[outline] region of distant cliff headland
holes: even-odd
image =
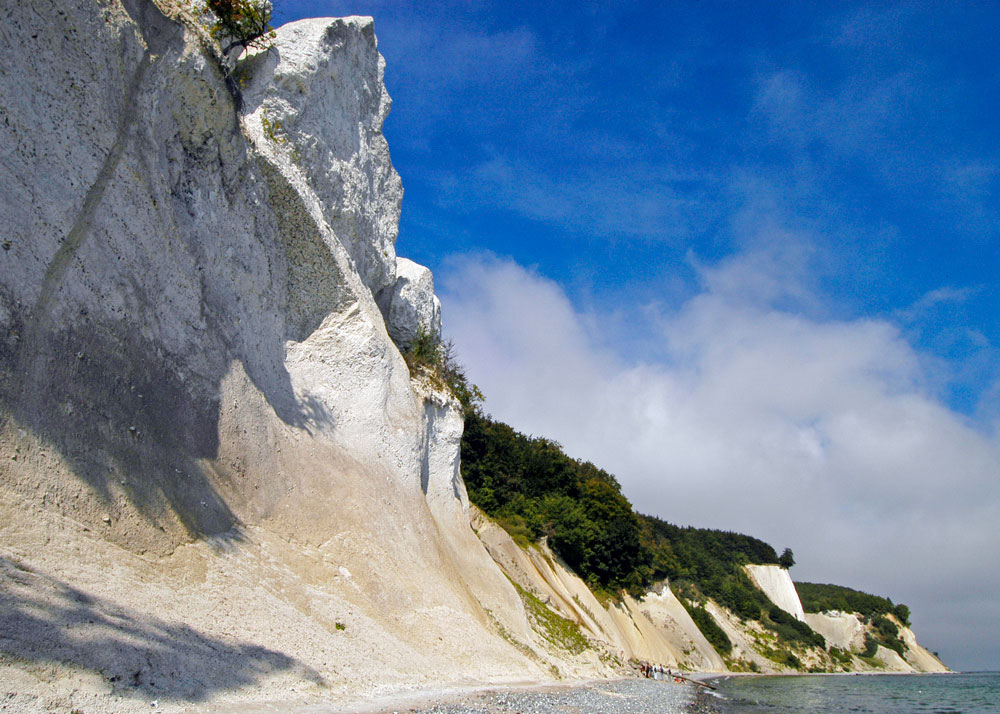
[[[305,20],[279,28],[270,46],[230,63],[195,6],[162,0],[15,3],[7,8],[0,88],[2,246],[0,267],[0,664],[6,705],[17,711],[133,711],[256,701],[346,703],[425,687],[635,675],[641,662],[700,671],[945,671],[939,660],[916,643],[903,605],[835,586],[792,584],[786,555],[749,536],[676,526],[634,512],[613,476],[486,416],[478,395],[440,345],[441,315],[430,271],[395,254],[402,188],[381,129],[390,105],[371,18]]]

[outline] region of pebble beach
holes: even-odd
[[[646,679],[634,679],[594,683],[548,691],[538,690],[486,692],[460,702],[435,704],[429,707],[392,710],[393,714],[562,714],[708,714],[717,711],[711,706],[710,697],[702,696],[695,685],[684,685]]]

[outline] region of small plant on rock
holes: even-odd
[[[439,335],[420,326],[413,340],[403,354],[412,376],[424,375],[437,387],[449,391],[461,404],[467,416],[472,413],[478,413],[484,400],[482,393],[477,386],[469,382],[462,366],[458,363],[453,344],[449,341],[442,341]]]
[[[415,375],[422,371],[435,371],[439,369],[443,361],[444,351],[444,345],[438,335],[431,331],[419,326],[413,339],[403,354],[411,373]]]

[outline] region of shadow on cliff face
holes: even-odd
[[[170,514],[177,518],[189,537],[213,536],[238,537],[236,518],[208,478],[199,460],[213,458],[218,450],[218,388],[197,374],[182,378],[182,367],[169,368],[170,359],[126,324],[110,325],[90,321],[83,307],[77,321],[60,331],[34,335],[30,367],[26,369],[17,354],[0,355],[0,366],[11,368],[0,390],[0,403],[12,418],[3,437],[18,446],[25,443],[24,433],[29,430],[42,446],[59,452],[73,473],[95,491],[108,518],[119,522],[124,507],[117,496],[121,493],[153,529],[164,533],[172,526]],[[52,483],[43,466],[27,467],[33,453],[15,453],[21,461],[3,465],[10,470],[9,481],[41,481],[50,492],[48,502],[92,524],[101,513],[77,513],[69,499],[65,483]],[[135,550],[164,550],[155,546],[156,537],[133,533],[127,546]],[[28,469],[21,477],[14,472],[17,466]]]
[[[239,520],[220,493],[221,479],[228,479],[229,491],[253,488],[253,482],[235,482],[247,476],[213,465],[219,454],[219,422],[223,381],[237,361],[280,422],[308,434],[333,428],[333,418],[325,404],[309,394],[297,394],[284,363],[286,340],[306,338],[329,312],[344,305],[342,279],[322,240],[310,241],[305,231],[297,232],[295,250],[316,273],[332,264],[320,277],[289,267],[283,316],[248,334],[236,325],[254,323],[253,308],[243,307],[227,276],[206,269],[202,278],[202,327],[187,328],[192,354],[169,353],[162,342],[145,336],[161,323],[182,323],[185,315],[175,315],[138,276],[125,278],[132,287],[121,298],[139,313],[114,321],[92,294],[75,295],[74,275],[49,289],[60,297],[51,313],[24,310],[0,284],[0,308],[8,317],[6,340],[0,340],[0,437],[14,447],[13,460],[0,462],[0,479],[26,493],[46,493],[47,503],[92,525],[104,515],[115,524],[131,508],[149,527],[124,533],[112,529],[108,536],[131,550],[166,552],[187,538],[239,539]],[[16,450],[28,431],[39,447],[57,451],[74,476],[88,483],[100,502],[89,504],[46,463]],[[213,265],[212,258],[192,250],[196,265]],[[329,289],[327,299],[312,300],[321,285]],[[247,414],[247,418],[267,423],[268,414]],[[195,227],[189,241],[195,245],[200,237]],[[289,220],[279,214],[274,220],[282,226]],[[175,533],[178,521],[186,534]],[[326,249],[325,261],[315,257]]]
[[[321,401],[296,391],[284,363],[286,340],[303,340],[331,313],[353,301],[335,260],[300,197],[277,170],[248,153],[232,104],[214,99],[221,79],[216,70],[175,62],[183,47],[183,33],[147,0],[128,0],[126,6],[156,57],[147,52],[123,96],[114,146],[84,197],[68,235],[39,239],[37,253],[49,262],[34,305],[17,299],[33,291],[12,288],[27,270],[17,262],[39,259],[17,248],[3,252],[4,270],[0,293],[0,317],[7,332],[0,339],[0,450],[13,449],[0,464],[0,480],[21,494],[98,527],[105,513],[114,524],[107,536],[132,550],[166,552],[188,538],[239,539],[239,519],[221,493],[253,488],[252,480],[213,465],[219,454],[219,418],[222,383],[236,361],[282,423],[307,433],[333,428],[333,418]],[[58,452],[69,471],[97,493],[96,502],[43,460],[46,448]],[[168,296],[172,274],[187,282]],[[36,136],[25,134],[15,151],[31,146]]]
[[[231,690],[254,684],[274,673],[288,672],[305,682],[325,687],[325,680],[314,669],[283,653],[249,643],[225,640],[198,632],[183,623],[172,622],[119,607],[112,602],[92,596],[53,577],[37,573],[14,561],[0,556],[0,655],[38,662],[47,662],[98,673],[110,683],[115,694],[133,698],[202,701],[223,690]]]

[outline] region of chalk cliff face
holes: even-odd
[[[440,334],[441,314],[429,270],[394,255],[402,189],[380,129],[390,106],[371,18],[308,20],[279,28],[274,49],[240,60],[228,85],[208,36],[182,3],[166,0],[9,3],[0,76],[0,544],[0,655],[15,710],[122,711],[251,699],[339,702],[418,686],[620,674],[628,657],[711,670],[725,666],[668,588],[606,607],[547,550],[520,550],[500,528],[479,518],[475,535],[458,462],[463,420],[456,401],[409,374],[401,353],[419,331]],[[529,592],[581,627],[590,644],[580,651],[544,629]]]
[[[401,191],[379,128],[390,103],[381,82],[382,64],[369,20],[310,21],[284,30],[266,61],[248,68],[247,114],[238,116],[218,69],[193,35],[145,0],[123,4],[85,4],[72,11],[54,3],[47,18],[30,5],[16,7],[12,26],[23,29],[5,67],[3,142],[13,150],[5,164],[3,197],[8,247],[4,252],[2,386],[7,442],[24,451],[9,462],[8,484],[28,494],[44,486],[46,501],[132,551],[165,554],[193,538],[228,535],[241,525],[268,521],[285,534],[322,541],[341,529],[344,517],[332,499],[314,497],[344,488],[374,494],[391,486],[408,514],[407,498],[422,501],[420,466],[424,458],[423,398],[414,393],[405,364],[389,338],[375,297],[395,285],[395,257],[392,251]],[[373,495],[356,502],[350,518],[369,530],[384,510]],[[263,108],[278,106],[271,132],[261,129]]]
[[[800,621],[805,621],[805,614],[795,587],[788,570],[777,565],[760,565],[751,564],[744,566],[745,570],[753,583],[768,596],[773,603],[793,616]]]
[[[858,613],[848,613],[836,611],[820,613],[805,613],[805,621],[826,639],[828,647],[836,647],[846,652],[859,653],[865,649],[865,636],[872,628],[866,625]],[[875,658],[882,663],[884,669],[901,672],[948,672],[948,668],[933,654],[918,643],[912,630],[890,615],[890,619],[899,627],[899,637],[905,645],[905,652],[901,655],[880,645],[876,652]],[[862,662],[855,662],[856,668],[863,669],[867,666]]]
[[[393,308],[404,333],[416,313],[439,330],[439,307],[418,266],[405,262],[399,290],[394,245],[402,190],[380,129],[389,107],[371,18],[305,21],[280,29],[274,49],[242,61],[235,75],[244,92],[240,112],[204,34],[182,8],[143,0],[96,1],[16,3],[7,8],[0,90],[0,213],[3,217],[0,367],[0,611],[5,621],[0,656],[28,665],[11,669],[26,707],[47,710],[78,690],[97,698],[74,702],[87,711],[111,694],[148,711],[148,699],[361,696],[435,681],[535,679],[551,674],[522,644],[533,640],[520,598],[469,529],[467,499],[457,471],[462,419],[455,401],[412,379],[385,322]],[[87,680],[37,674],[39,662],[55,662]]]
[[[374,27],[370,18],[349,18],[333,21],[321,18],[294,22],[278,29],[277,51],[258,53],[240,66],[236,75],[243,87],[244,125],[257,147],[283,167],[299,193],[308,196],[310,208],[316,210],[350,256],[359,277],[377,299],[390,293],[396,281],[395,248],[402,196],[402,184],[389,159],[388,145],[380,130],[392,104],[383,84],[384,61],[375,49]]]
[[[847,651],[860,651],[864,649],[865,641],[865,628],[855,613],[827,612],[829,613],[806,613],[805,620],[811,628],[823,636],[829,646],[837,647]]]
[[[434,293],[433,278],[430,270],[404,258],[399,258],[397,262],[397,278],[389,304],[387,319],[388,331],[393,340],[404,349],[411,345],[420,330],[429,335],[437,336],[441,335],[441,315],[440,302]]]

